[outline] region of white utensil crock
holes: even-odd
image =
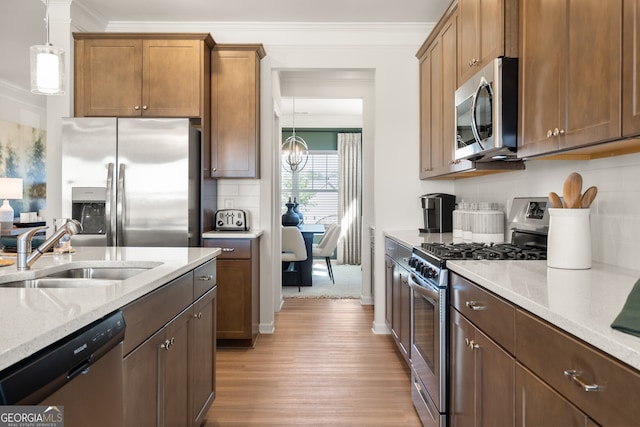
[[[548,208],[550,218],[548,235],[547,262],[548,267],[564,269],[590,269],[592,263],[591,240],[590,217],[590,209],[580,209]]]

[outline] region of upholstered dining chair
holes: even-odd
[[[329,225],[322,238],[317,244],[312,246],[312,257],[323,257],[326,263],[329,276],[335,285],[335,281],[332,269],[331,261],[331,257],[338,244],[341,232],[341,227],[336,223],[334,223]]]
[[[300,293],[302,279],[300,267],[297,262],[306,260],[308,256],[305,243],[301,231],[295,226],[282,226],[282,252],[281,257],[283,265],[283,272],[288,271],[294,271],[296,274],[296,282]]]

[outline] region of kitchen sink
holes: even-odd
[[[112,285],[142,273],[158,265],[154,263],[154,266],[116,266],[74,267],[52,273],[39,277],[29,279],[0,283],[0,287],[23,288],[70,288],[93,287],[100,287]]]
[[[148,270],[148,268],[140,267],[129,267],[125,268],[113,267],[91,267],[89,268],[74,268],[50,274],[43,277],[46,278],[81,279],[95,279],[118,280],[124,280]]]
[[[4,283],[0,284],[0,287],[25,288],[69,288],[92,287],[101,287],[110,285],[120,282],[117,280],[78,278],[68,279],[70,278],[55,278],[43,277],[43,278],[23,280]]]

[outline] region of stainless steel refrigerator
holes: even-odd
[[[118,118],[65,118],[62,125],[62,217],[78,219],[84,227],[82,233],[72,237],[72,246],[200,246],[201,208],[200,204],[201,166],[199,132],[188,119]]]

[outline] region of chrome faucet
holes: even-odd
[[[31,247],[32,240],[35,234],[40,231],[49,228],[46,226],[35,227],[17,236],[17,270],[29,270],[32,264],[36,261],[66,234],[71,235],[76,234],[82,230],[81,224],[76,220],[72,219],[66,223],[55,232],[32,252]]]

